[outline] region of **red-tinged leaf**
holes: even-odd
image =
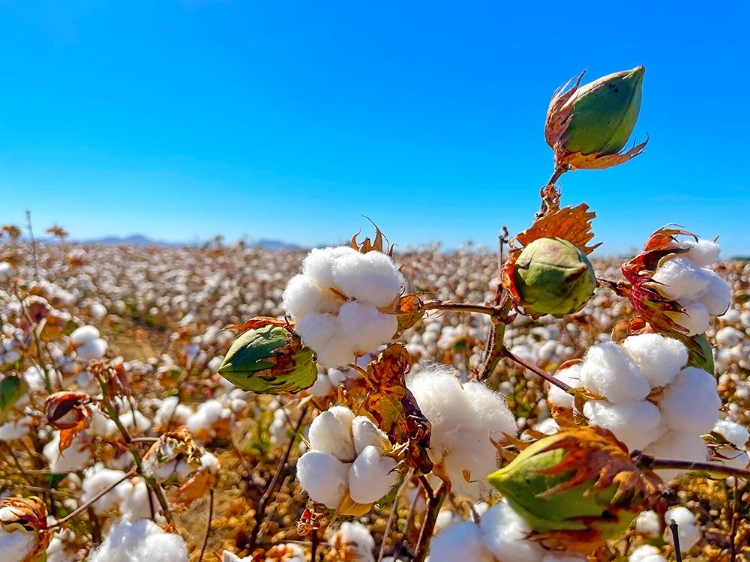
[[[396,312],[398,323],[398,329],[394,337],[400,336],[406,330],[414,326],[424,317],[425,311],[423,303],[418,294],[409,294],[401,297],[398,301]]]

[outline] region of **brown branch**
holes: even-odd
[[[675,552],[676,562],[682,562],[681,550],[680,549],[678,529],[678,524],[673,520],[675,519],[670,519],[669,526],[673,541],[674,548]]]
[[[738,468],[707,462],[698,462],[655,458],[638,450],[631,451],[631,457],[636,464],[648,470],[665,469],[673,469],[689,471],[699,471],[720,474],[726,477],[732,476],[745,479],[750,479],[750,470]]]
[[[527,361],[520,357],[515,355],[506,348],[503,348],[502,352],[504,356],[541,377],[551,384],[569,393],[573,388],[546,372],[536,365]]]
[[[442,482],[436,491],[428,490],[429,499],[425,519],[421,528],[414,555],[413,562],[424,562],[427,555],[434,530],[438,514],[443,503],[448,494],[448,489],[445,482]]]

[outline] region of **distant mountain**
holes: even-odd
[[[119,245],[149,246],[162,247],[196,247],[202,245],[195,242],[167,242],[152,239],[140,234],[134,234],[126,237],[116,236],[107,236],[100,238],[78,241],[84,244]],[[303,249],[299,245],[288,243],[282,241],[269,239],[258,239],[247,244],[248,247],[261,248],[272,251],[281,250],[292,250]]]
[[[264,239],[259,239],[248,244],[249,247],[260,248],[272,251],[279,250],[296,250],[305,249],[300,245],[283,242],[278,240]]]

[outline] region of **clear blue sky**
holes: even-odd
[[[747,141],[750,130],[750,4],[745,0],[714,2],[479,2],[386,0],[352,1],[236,1],[0,0],[0,223],[22,223],[29,208],[38,232],[58,222],[76,239],[136,233],[171,241],[205,240],[220,232],[228,238],[274,238],[308,245],[342,241],[360,229],[369,234],[368,215],[400,246],[438,240],[453,248],[468,240],[492,246],[503,223],[514,233],[528,226],[538,205],[538,191],[552,172],[551,152],[542,139],[543,122],[551,92],[584,68],[593,77],[645,64],[643,107],[634,138],[651,139],[645,154],[626,165],[604,171],[578,171],[562,177],[563,204],[586,202],[599,214],[593,225],[606,254],[640,246],[651,231],[672,221],[709,238],[719,234],[726,254],[750,254],[750,149]]]

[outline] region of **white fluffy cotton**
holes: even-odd
[[[651,545],[643,545],[633,550],[633,551],[628,558],[628,562],[667,562],[667,559],[662,556],[660,551],[658,548]]]
[[[556,372],[555,377],[572,388],[576,388],[582,386],[580,379],[581,365],[579,363]],[[550,403],[570,409],[574,407],[574,397],[556,386],[550,384],[548,395],[548,399]]]
[[[395,485],[398,479],[398,473],[396,469],[397,462],[392,458],[383,456],[380,448],[371,445],[364,448],[352,464],[349,474],[349,492],[352,499],[357,503],[366,504],[375,502],[387,494],[390,489]]]
[[[389,443],[386,434],[381,430],[368,418],[364,416],[355,416],[351,423],[354,447],[357,455],[360,455],[366,447],[373,446],[382,452]]]
[[[330,545],[339,552],[341,558],[349,562],[375,562],[373,551],[375,547],[375,541],[367,527],[361,523],[357,522],[343,522],[339,529],[331,533],[329,540]]]
[[[311,425],[308,436],[312,449],[330,454],[342,461],[347,462],[352,462],[357,455],[353,439],[352,426],[354,415],[350,409],[342,406],[335,406],[315,417]]]
[[[652,279],[661,285],[657,288],[668,298],[676,300],[693,297],[705,289],[709,282],[709,274],[686,257],[677,256],[666,260],[655,272]]]
[[[673,537],[669,525],[673,520],[677,525],[677,533],[679,541],[680,551],[684,553],[688,552],[701,538],[700,528],[696,523],[695,516],[691,511],[681,505],[667,510],[665,514],[665,520],[667,524],[664,534],[665,540],[673,545]]]
[[[707,454],[707,449],[705,444],[699,435],[690,433],[682,433],[672,430],[666,430],[659,439],[649,445],[643,452],[647,454],[662,459],[676,460],[698,462],[706,462]],[[657,469],[656,472],[664,479],[669,479],[674,478],[685,472],[684,470],[672,469]]]
[[[750,434],[747,428],[737,423],[730,420],[718,420],[714,426],[712,431],[721,435],[728,441],[738,448],[744,448],[750,438]]]
[[[657,438],[661,432],[661,416],[658,408],[650,402],[642,401],[625,404],[612,404],[606,401],[592,401],[585,402],[583,413],[591,424],[608,429],[631,450],[637,449],[641,450]]]
[[[496,450],[489,439],[503,440],[503,433],[514,435],[518,432],[515,420],[506,404],[503,396],[492,391],[479,382],[471,382],[462,385],[448,369],[428,369],[413,376],[407,381],[407,385],[414,395],[422,412],[432,424],[430,454],[433,462],[443,465],[451,481],[454,491],[475,498],[482,492],[486,476],[497,469]],[[470,481],[466,481],[465,474],[470,474]]]
[[[652,510],[648,510],[640,513],[635,520],[635,527],[636,531],[650,538],[655,538],[659,536],[661,532],[661,526],[658,514]]]
[[[297,463],[297,476],[302,487],[313,501],[323,504],[333,509],[339,506],[348,489],[348,479],[350,464],[342,462],[337,458],[325,452],[311,450],[302,455]]]
[[[70,341],[76,346],[81,346],[87,343],[89,343],[99,338],[100,336],[99,330],[95,327],[90,325],[85,325],[74,330],[70,335]]]
[[[464,522],[449,527],[435,536],[430,543],[430,551],[429,562],[454,562],[458,561],[487,562],[497,562],[483,544],[480,527],[471,522]]]
[[[590,347],[581,366],[580,380],[587,388],[615,404],[642,401],[650,392],[649,382],[641,375],[637,366],[623,347],[613,342],[607,342]]]
[[[713,264],[718,260],[721,250],[719,245],[715,241],[703,239],[698,239],[697,241],[689,240],[686,243],[690,248],[688,252],[683,254],[697,266],[702,268],[707,267]]]
[[[664,386],[672,382],[678,373],[687,362],[688,356],[686,347],[678,340],[655,333],[649,333],[627,337],[622,345],[636,364],[642,375],[649,383],[652,388]]]
[[[29,554],[36,548],[37,542],[34,533],[17,528],[8,531],[0,524],[0,552],[2,555],[3,562],[23,562]],[[8,506],[0,508],[0,522],[15,520],[17,519],[17,512],[12,508]]]
[[[703,303],[697,302],[681,302],[685,312],[666,312],[666,315],[678,324],[685,328],[689,336],[700,334],[706,331],[710,323],[710,319],[708,309]]]
[[[144,519],[133,522],[124,520],[112,526],[100,547],[89,556],[89,562],[188,562],[187,545],[180,535],[165,532],[152,521]]]
[[[659,405],[662,417],[666,426],[676,431],[693,433],[697,435],[708,433],[717,421],[721,402],[716,389],[716,381],[712,375],[696,367],[687,367],[679,373],[672,384],[666,388],[664,395]]]
[[[483,543],[486,549],[498,560],[502,562],[542,560],[546,552],[536,543],[525,539],[531,531],[529,525],[507,504],[501,501],[490,509],[482,516],[480,527]]]

